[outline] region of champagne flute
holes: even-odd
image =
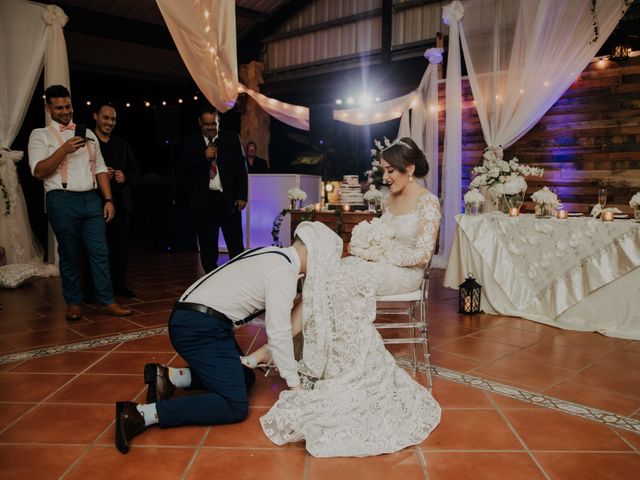
[[[598,190],[598,202],[601,208],[604,208],[605,205],[607,200],[607,191],[605,188],[601,188],[599,189]]]

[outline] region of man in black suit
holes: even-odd
[[[206,274],[217,267],[218,253],[218,235],[221,228],[231,258],[244,251],[241,212],[247,205],[248,191],[248,175],[239,135],[233,132],[218,129],[218,113],[212,106],[203,108],[199,118],[200,132],[184,138],[180,159],[181,167],[190,180],[190,201],[195,217],[202,266]]]
[[[246,157],[248,172],[252,174],[265,174],[269,173],[269,166],[268,162],[264,159],[257,156],[257,144],[253,141],[248,141],[246,148]]]

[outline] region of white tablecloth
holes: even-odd
[[[567,220],[537,219],[530,214],[512,218],[498,212],[477,216],[461,215],[456,216],[457,228],[444,281],[446,287],[456,288],[470,272],[483,287],[481,308],[488,313],[518,316],[563,328],[586,331],[598,331],[604,334],[623,338],[640,339],[640,224],[630,220],[603,222],[589,218],[571,218]]]

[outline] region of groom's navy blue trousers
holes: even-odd
[[[248,393],[255,380],[254,372],[242,366],[239,358],[242,353],[235,339],[233,327],[226,321],[207,314],[186,310],[174,310],[169,321],[169,335],[174,348],[189,365],[192,380],[191,389],[203,389],[205,393],[159,401],[156,405],[160,427],[171,427],[188,424],[201,424],[205,425],[235,423],[244,420],[248,413]]]

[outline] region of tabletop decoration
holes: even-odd
[[[484,197],[477,188],[472,188],[464,194],[465,214],[470,215],[475,215],[480,214],[481,206],[484,202],[485,198]]]
[[[514,157],[508,161],[503,160],[504,152],[500,146],[493,146],[486,149],[482,157],[482,163],[478,166],[474,167],[471,172],[473,179],[470,184],[470,188],[486,188],[488,197],[485,206],[485,212],[491,202],[494,210],[498,208],[497,202],[505,195],[515,195],[522,191],[526,191],[527,185],[523,177],[534,176],[542,177],[544,169],[519,164],[518,158]],[[505,207],[504,211],[508,211],[509,207]],[[521,180],[514,178],[519,176]]]
[[[636,192],[638,193],[634,194],[629,203],[629,204],[634,210],[634,218],[636,219],[640,219],[640,192]]]
[[[600,217],[602,213],[606,212],[610,212],[613,216],[613,214],[618,214],[622,213],[619,209],[614,207],[604,208],[599,204],[596,204],[591,211],[590,214],[594,219]]]
[[[368,191],[363,195],[363,199],[368,202],[368,210],[373,211],[378,211],[382,201],[382,192],[378,190],[375,185],[371,184]]]
[[[531,197],[535,204],[535,216],[538,218],[550,217],[553,213],[554,209],[560,205],[557,195],[546,186],[541,189],[533,193]]]
[[[301,208],[301,202],[307,198],[307,194],[299,188],[295,187],[288,190],[288,198],[290,201],[290,206],[291,210],[295,210]]]

